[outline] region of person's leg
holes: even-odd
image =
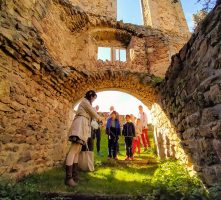
[[[113,147],[112,145],[113,151],[113,157],[114,159],[118,159],[117,156],[117,150],[118,140],[117,139],[113,139]]]
[[[133,139],[134,138],[130,137],[128,143],[129,141],[129,157],[132,158],[133,157],[132,148],[132,143]]]
[[[75,157],[79,152],[79,145],[81,144],[77,144],[73,143],[72,144],[69,150],[66,160],[66,175],[65,184],[69,186],[74,187],[76,186],[76,183],[74,182],[72,172],[73,174],[73,165]]]
[[[133,139],[132,146],[132,152],[134,155],[137,145],[137,139]]]
[[[111,158],[112,157],[111,154],[112,156],[111,149],[112,147],[111,140],[108,136],[108,157]]]
[[[144,130],[145,139],[146,137],[146,142],[149,148],[150,146],[150,142],[148,134],[148,129],[144,129],[143,132]]]
[[[143,144],[143,145],[146,150],[147,146],[144,132],[142,132],[141,137]]]
[[[141,140],[140,142],[140,137],[138,137],[137,142],[138,153],[140,156],[140,146]]]
[[[129,148],[128,137],[125,137],[125,141],[126,149],[126,155],[128,159],[129,157]]]
[[[88,145],[88,149],[89,151],[93,151],[94,147],[93,148],[94,144],[94,140],[93,137],[89,137],[91,138],[88,138],[87,145]]]
[[[100,128],[99,128],[96,133],[96,139],[97,153],[101,152],[100,151],[100,147],[101,137],[101,133]]]
[[[77,182],[79,181],[79,176],[78,163],[79,153],[81,152],[82,146],[83,145],[79,145],[78,149],[78,153],[75,154],[73,166],[72,172],[72,176],[74,181]]]

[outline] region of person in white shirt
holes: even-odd
[[[141,121],[142,131],[141,137],[144,148],[145,151],[147,148],[147,144],[150,148],[150,143],[148,135],[148,126],[147,128],[148,120],[147,115],[143,110],[143,106],[141,105],[137,108],[139,108],[139,112],[138,117]]]

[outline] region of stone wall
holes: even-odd
[[[190,156],[189,158],[187,154],[186,154],[181,145],[181,140],[178,136],[176,131],[176,127],[172,124],[169,118],[167,117],[162,108],[162,107],[163,106],[156,103],[152,106],[151,110],[152,120],[152,124],[154,127],[154,132],[153,130],[154,135],[154,139],[157,150],[157,152],[158,156],[162,159],[168,159],[173,158],[179,160],[183,163],[188,166],[189,170],[193,171],[194,173],[193,166]]]
[[[117,19],[117,0],[70,0],[71,3],[75,6],[77,6],[84,10],[84,11],[98,15],[105,16],[107,16],[115,20]]]
[[[92,71],[97,71],[98,68],[104,70],[111,68],[111,69],[116,70],[122,69],[137,72],[143,71],[145,73],[149,72],[157,76],[163,77],[169,65],[171,54],[177,52],[185,42],[176,41],[177,48],[171,48],[173,35],[164,35],[161,31],[137,26],[131,24],[125,25],[122,23],[114,21],[109,21],[105,18],[100,19],[93,16],[88,16],[88,25],[84,25],[88,28],[83,28],[74,34],[73,33],[73,23],[81,24],[85,18],[80,19],[76,23],[72,18],[68,20],[69,14],[64,6],[62,7],[55,3],[49,6],[48,11],[43,19],[39,21],[34,21],[34,25],[38,30],[50,54],[57,64],[65,66],[77,66],[78,69]],[[98,46],[115,47],[123,47],[127,49],[128,59],[126,63],[120,62],[103,62],[97,61]],[[66,24],[64,24],[64,19],[66,19]],[[55,30],[57,34],[54,34]]]
[[[72,117],[72,113],[71,111],[72,105],[68,100],[61,96],[52,88],[42,83],[40,78],[36,77],[20,63],[14,59],[4,54],[4,52],[0,51],[0,81],[0,137],[0,174],[10,174],[10,177],[19,177],[29,174],[27,173],[38,172],[59,165],[63,162],[67,149],[67,132],[69,128]]]
[[[176,129],[176,133],[181,140],[181,144],[185,152],[192,161],[195,171],[201,176],[205,183],[209,185],[216,183],[221,183],[221,141],[220,137],[221,117],[220,113],[221,109],[221,83],[220,79],[221,55],[221,33],[220,29],[221,25],[221,4],[214,9],[198,27],[187,44],[182,49],[179,53],[172,58],[172,62],[166,75],[164,83],[161,86],[161,94],[163,98],[162,102],[162,106],[168,118]]]
[[[144,21],[144,25],[161,30],[165,32],[173,32],[177,34],[178,36],[183,35],[187,35],[185,36],[189,37],[189,30],[187,24],[182,7],[180,0],[176,3],[172,3],[172,1],[170,0],[142,0],[143,14]]]

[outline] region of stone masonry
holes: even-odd
[[[180,143],[188,158],[189,162],[193,164],[194,170],[202,177],[203,181],[209,185],[216,183],[221,183],[221,125],[221,83],[220,79],[221,57],[221,7],[220,3],[216,7],[197,28],[188,42],[177,55],[173,56],[171,65],[168,70],[164,81],[160,87],[160,94],[163,98],[160,105],[163,109],[172,126],[175,127],[175,132],[181,141]],[[159,125],[155,127],[157,128],[163,127],[169,129],[165,125]]]
[[[102,16],[108,16],[113,19],[116,20],[117,18],[117,0],[92,0],[71,0],[69,1],[73,4],[72,5],[80,7],[83,10],[90,13],[94,14],[98,14]]]
[[[161,30],[165,32],[172,32],[180,36],[188,37],[189,35],[189,30],[187,24],[182,7],[181,2],[179,1],[175,3],[172,2],[172,0],[141,0],[142,4],[144,23],[144,25]]]

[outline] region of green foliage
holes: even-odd
[[[3,200],[21,200],[33,198],[33,199],[37,199],[38,195],[38,192],[36,191],[36,187],[34,183],[28,183],[24,182],[24,184],[15,183],[11,183],[1,182],[0,185],[0,199]]]
[[[216,200],[220,199],[221,195],[221,185],[215,185],[209,189],[209,198],[213,200],[215,200],[218,199]]]
[[[191,200],[191,199],[195,200],[199,199],[200,200],[207,199],[207,195],[208,195],[201,181],[195,176],[191,177],[189,173],[185,167],[177,161],[167,161],[163,163],[162,163],[156,171],[152,179],[152,184],[154,188],[155,188],[153,193],[157,196],[161,195],[161,199],[162,197],[163,199],[162,194],[164,194],[165,199],[171,199],[178,200],[182,199]]]
[[[154,82],[155,83],[157,84],[162,82],[164,79],[160,77],[153,76],[152,79]]]

